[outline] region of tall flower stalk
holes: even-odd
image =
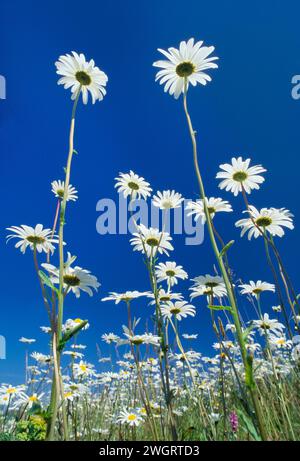
[[[60,207],[59,224],[59,288],[57,296],[58,296],[58,313],[56,331],[52,333],[55,339],[53,349],[55,360],[55,379],[53,380],[50,405],[50,412],[51,416],[48,437],[50,440],[53,438],[58,408],[58,396],[59,392],[62,400],[63,421],[64,435],[65,439],[68,439],[68,427],[65,409],[64,400],[63,385],[61,377],[60,360],[60,349],[57,347],[62,339],[62,331],[64,304],[64,299],[65,295],[64,290],[64,253],[63,249],[64,243],[64,230],[67,201],[68,191],[70,180],[72,161],[74,150],[74,142],[75,120],[77,106],[81,90],[81,85],[79,86],[73,106],[70,126],[69,141],[69,150],[65,172],[64,192]],[[56,340],[57,341],[56,348],[55,346]]]
[[[245,371],[245,383],[251,395],[260,433],[263,440],[267,440],[267,435],[265,431],[261,410],[256,390],[256,386],[253,377],[252,360],[247,351],[243,332],[240,321],[236,299],[231,281],[224,263],[223,258],[224,257],[218,247],[215,236],[210,215],[205,198],[206,196],[203,182],[198,160],[198,153],[197,148],[196,133],[193,127],[187,104],[187,78],[185,80],[183,99],[183,104],[193,148],[193,161],[200,192],[200,195],[203,201],[204,211],[210,240],[217,262],[225,284],[228,297],[230,304],[230,310],[236,330],[236,334],[240,349]]]
[[[62,345],[62,331],[64,308],[64,300],[68,291],[64,289],[65,284],[64,279],[65,266],[64,255],[64,230],[66,211],[69,192],[70,181],[72,162],[74,151],[74,143],[75,121],[76,111],[80,95],[82,95],[83,103],[86,104],[88,100],[88,93],[90,93],[94,104],[98,100],[102,100],[106,92],[104,87],[107,81],[107,77],[99,68],[95,66],[93,60],[87,62],[83,54],[79,55],[73,51],[73,56],[69,55],[61,56],[56,64],[58,74],[62,76],[57,83],[63,84],[66,89],[71,87],[73,103],[71,118],[69,137],[69,149],[65,171],[65,175],[63,196],[57,211],[59,210],[59,231],[58,235],[59,239],[59,287],[57,292],[58,304],[58,310],[54,328],[52,328],[53,340],[54,372],[49,410],[50,416],[48,427],[47,436],[49,440],[53,440],[58,410],[58,403],[61,398],[63,420],[64,438],[68,440],[68,424],[65,407],[64,399],[63,384],[60,365]]]

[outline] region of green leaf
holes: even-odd
[[[243,412],[241,410],[237,410],[238,415],[246,428],[255,441],[260,441],[262,440],[257,431],[252,421],[249,416],[248,416]]]
[[[59,351],[62,351],[69,340],[83,328],[85,327],[88,322],[87,320],[84,320],[73,328],[73,329],[68,330],[63,336],[59,343],[58,348]]]
[[[253,377],[253,357],[249,355],[248,355],[246,360],[245,369],[245,382],[248,388],[250,389],[254,389],[255,387],[255,383]]]
[[[223,255],[224,257],[225,252],[226,254],[227,252],[234,243],[236,241],[232,240],[226,244],[222,249],[220,253],[220,259]]]
[[[212,310],[220,311],[223,310],[227,310],[231,312],[232,312],[232,310],[231,306],[214,305],[208,305],[207,307]]]
[[[53,290],[54,290],[58,295],[59,291],[54,285],[51,280],[43,271],[39,270],[39,275],[42,281],[45,285],[49,287]]]

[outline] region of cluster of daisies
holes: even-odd
[[[155,422],[159,426],[166,414],[166,406],[162,389],[159,362],[155,352],[157,345],[156,341],[145,341],[144,335],[137,335],[133,339],[128,329],[124,328],[124,337],[129,341],[122,341],[116,333],[104,333],[101,338],[104,343],[117,346],[106,355],[102,355],[105,348],[99,346],[98,365],[91,364],[84,358],[88,347],[75,340],[63,354],[64,366],[63,380],[64,396],[71,419],[76,418],[76,426],[70,425],[72,439],[81,440],[117,440],[121,433],[126,436],[127,430],[133,427],[147,431],[149,410],[136,392],[138,379],[142,376],[145,386],[151,389],[149,405]],[[223,326],[226,331],[226,341],[212,343],[213,353],[209,356],[197,352],[189,345],[197,339],[197,334],[183,333],[186,353],[169,350],[169,378],[173,396],[173,413],[179,427],[193,411],[197,415],[196,395],[197,391],[203,400],[208,418],[218,425],[222,417],[220,405],[220,367],[222,363],[224,385],[228,391],[238,385],[230,362],[234,360],[236,373],[241,377],[243,373],[243,368],[238,347],[235,341],[233,324],[227,323]],[[5,430],[14,432],[16,428],[16,419],[38,407],[47,408],[50,396],[50,384],[53,364],[51,356],[33,350],[39,341],[34,338],[21,337],[19,341],[23,344],[27,355],[25,384],[20,385],[4,384],[0,385],[0,407],[6,416],[4,423]],[[256,367],[255,375],[258,380],[270,381],[276,372],[276,379],[285,379],[292,376],[300,357],[300,336],[292,341],[286,339],[284,335],[284,327],[280,322],[270,319],[266,313],[261,321],[254,321],[253,329],[249,334],[247,340],[247,348],[255,359]],[[266,356],[261,343],[255,339],[256,331],[263,335],[267,333],[271,347],[274,367]],[[139,359],[139,373],[138,373],[131,346],[140,347],[143,341],[150,348],[148,356],[144,355]],[[140,299],[137,293],[129,292],[123,296],[119,295],[119,301]],[[64,325],[65,331],[80,321],[80,319],[68,319]],[[229,398],[227,409],[234,413],[235,406]],[[47,328],[41,327],[42,331],[49,335]],[[186,365],[187,359],[191,367],[189,372]],[[124,346],[128,349],[121,352],[120,346]],[[191,386],[193,390],[193,399],[190,394]],[[253,286],[250,295],[257,296],[253,291]],[[193,376],[193,384],[191,381],[190,370]],[[265,291],[259,283],[260,290]],[[85,424],[88,417],[89,425]]]
[[[237,395],[244,373],[242,357],[236,338],[236,324],[232,323],[226,285],[222,276],[215,272],[191,277],[186,297],[176,288],[188,282],[189,276],[184,267],[169,258],[174,249],[171,235],[163,229],[151,227],[134,220],[135,230],[130,241],[133,251],[141,253],[150,276],[150,287],[142,291],[111,292],[101,300],[120,304],[127,312],[128,324],[122,326],[121,332],[109,332],[102,334],[101,339],[110,353],[102,356],[102,346],[97,345],[99,369],[85,359],[86,345],[78,343],[78,332],[84,333],[89,327],[89,323],[78,318],[66,320],[62,325],[63,343],[60,350],[64,364],[61,373],[62,404],[67,403],[67,419],[71,428],[71,437],[77,440],[109,439],[129,436],[128,428],[147,427],[165,434],[165,421],[174,418],[183,418],[195,410],[201,398],[204,415],[214,436],[219,420],[228,418],[232,433],[237,432],[239,423],[230,391],[235,388]],[[253,308],[253,316],[241,317],[242,333],[249,355],[255,364],[254,377],[265,382],[292,376],[299,364],[300,356],[300,336],[291,334],[293,328],[297,330],[300,319],[292,300],[293,318],[280,320],[283,304],[273,306],[273,316],[264,311],[265,292],[275,293],[277,288],[274,284],[260,280],[243,283],[230,273],[230,280],[236,296],[241,296]],[[27,250],[32,251],[45,302],[50,288],[52,299],[63,300],[70,294],[78,298],[85,293],[92,297],[101,285],[96,276],[76,264],[77,257],[67,251],[67,258],[58,267],[53,263],[52,258],[59,243],[65,245],[56,229],[60,209],[65,209],[66,202],[76,202],[79,193],[66,176],[66,180],[56,180],[51,183],[52,192],[57,202],[56,214],[51,229],[38,224],[34,227],[26,225],[8,227],[8,240],[16,240],[15,247],[24,254]],[[245,217],[234,224],[249,239],[261,237],[273,244],[273,237],[283,237],[286,229],[294,229],[293,216],[286,208],[257,208],[248,202],[248,196],[263,185],[265,168],[239,156],[222,165],[216,175],[221,190],[243,198],[245,206]],[[25,347],[25,383],[21,385],[2,384],[0,388],[0,405],[3,410],[2,426],[5,430],[16,431],[16,420],[22,421],[27,411],[38,407],[47,409],[56,364],[54,354],[27,351],[36,344],[36,339],[23,337],[19,340]],[[176,98],[185,97],[190,86],[205,85],[211,80],[208,70],[217,68],[217,57],[212,56],[214,48],[192,38],[181,42],[178,48],[158,49],[165,59],[157,61],[152,65],[159,69],[155,77],[168,93]],[[59,58],[56,64],[58,83],[71,90],[71,97],[74,102],[73,113],[81,95],[83,103],[101,101],[106,93],[107,75],[95,65],[94,60],[87,61],[84,55],[73,52]],[[153,191],[149,183],[131,170],[127,173],[120,173],[116,179],[115,188],[131,204],[135,199],[149,200],[164,214],[182,206],[185,201],[181,194],[173,190]],[[204,356],[189,345],[197,339],[202,327],[195,328],[196,332],[180,333],[178,323],[196,315],[197,307],[191,303],[203,302],[211,311],[216,340],[212,345],[212,356]],[[232,205],[221,197],[206,197],[189,202],[185,206],[186,214],[204,225],[209,221],[218,236],[215,222],[219,213],[233,213]],[[131,317],[135,304],[144,305],[149,315],[145,327],[141,328],[141,318]],[[53,318],[50,326],[44,326],[40,329],[52,338],[57,319]],[[220,406],[227,400],[228,409],[221,414]],[[213,310],[218,311],[218,330]]]

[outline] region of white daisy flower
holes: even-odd
[[[25,387],[24,385],[19,385],[15,386],[8,384],[10,385],[6,385],[4,384],[0,386],[0,397],[7,396],[8,398],[7,400],[11,399],[18,396],[23,392]]]
[[[15,403],[14,408],[18,408],[22,405],[25,404],[27,409],[31,409],[33,405],[39,403],[44,395],[44,393],[40,393],[40,394],[35,393],[28,395],[24,393],[21,393],[18,398],[17,402]]]
[[[64,195],[65,182],[60,180],[56,180],[51,183],[52,189],[53,194],[54,192],[55,197],[60,198],[58,199],[62,200]],[[69,201],[76,201],[78,198],[77,193],[78,193],[76,189],[71,185],[68,186],[67,196],[66,200]]]
[[[124,336],[125,334],[126,339],[122,340],[122,338],[118,343],[119,345],[130,344],[137,346],[139,346],[143,344],[151,344],[157,347],[160,343],[161,339],[159,336],[154,335],[150,333],[146,333],[139,335],[133,333],[125,326],[123,326]]]
[[[249,167],[251,159],[243,160],[242,157],[232,158],[232,164],[221,164],[220,167],[223,171],[217,173],[216,178],[223,179],[219,185],[221,189],[226,189],[226,191],[231,191],[236,197],[240,191],[241,193],[243,188],[249,195],[252,189],[259,189],[259,185],[264,182],[264,178],[259,175],[267,170],[260,165]]]
[[[188,274],[184,271],[182,266],[178,265],[176,265],[176,262],[167,261],[166,263],[159,263],[156,267],[156,271],[157,281],[160,282],[166,280],[170,286],[172,286],[178,283],[178,279],[182,279],[183,280],[188,278]]]
[[[84,354],[76,351],[63,351],[62,354],[65,355],[70,356],[75,359],[78,358],[82,359],[84,356]]]
[[[164,303],[170,301],[179,300],[183,300],[183,297],[181,293],[173,293],[165,291],[163,288],[160,288],[158,292],[157,298],[159,303]],[[149,293],[148,297],[153,299],[154,300],[150,302],[150,305],[152,305],[156,304],[155,297],[153,293]]]
[[[232,208],[229,202],[225,201],[220,198],[210,197],[212,198],[205,198],[207,207],[209,213],[212,220],[217,212],[233,212]],[[186,210],[192,210],[186,215],[189,216],[195,215],[195,220],[196,222],[199,218],[204,225],[206,220],[204,209],[203,200],[197,200],[196,202],[192,201],[187,204]]]
[[[28,344],[32,344],[32,343],[36,342],[36,339],[33,339],[22,337],[19,340],[19,342]]]
[[[51,357],[50,355],[46,355],[38,352],[34,352],[30,354],[30,357],[37,361],[38,363],[43,364],[49,363],[51,361]]]
[[[261,320],[253,320],[252,323],[256,329],[257,328],[258,328],[260,335],[264,335],[266,333],[264,332],[273,333],[276,335],[280,335],[284,329],[284,325],[279,322],[275,319],[270,319],[268,314],[266,312]]]
[[[275,285],[266,282],[262,282],[261,280],[256,281],[258,282],[250,281],[249,280],[249,284],[242,284],[238,287],[242,288],[241,293],[242,294],[250,294],[255,297],[257,297],[264,291],[268,291],[275,292]]]
[[[119,340],[120,339],[119,336],[118,336],[113,333],[109,333],[107,334],[103,334],[101,337],[104,342],[108,344],[115,343],[117,343]]]
[[[76,377],[84,377],[91,376],[95,374],[94,367],[93,365],[88,363],[81,360],[78,364],[74,364],[73,369],[74,369],[74,373]]]
[[[121,293],[111,292],[108,297],[102,298],[101,302],[102,301],[114,301],[116,305],[117,303],[118,305],[121,301],[128,302],[129,302],[140,297],[149,295],[149,292],[129,291],[125,291],[127,292]]]
[[[278,313],[282,311],[282,307],[279,305],[275,306],[272,306],[272,310],[275,312],[279,312]]]
[[[126,424],[132,427],[134,426],[138,426],[143,422],[143,418],[139,412],[134,410],[130,411],[123,409],[120,413],[116,421],[122,424]]]
[[[236,331],[236,326],[233,324],[230,323],[226,324],[225,330],[227,331],[231,331],[231,333],[235,333]]]
[[[78,54],[73,51],[73,56],[68,54],[59,57],[59,60],[55,63],[57,70],[57,74],[63,76],[58,80],[58,84],[63,84],[65,89],[71,88],[72,100],[76,99],[79,90],[81,91],[83,103],[87,105],[88,99],[88,93],[90,93],[93,105],[97,100],[101,101],[106,93],[105,87],[108,80],[107,75],[96,66],[94,60],[86,61],[84,54]]]
[[[165,84],[164,91],[177,98],[184,92],[185,82],[187,82],[187,88],[190,82],[193,87],[198,84],[206,85],[208,81],[211,81],[211,77],[204,71],[219,67],[213,61],[217,60],[217,57],[209,57],[215,48],[212,46],[208,47],[203,45],[203,41],[194,43],[194,38],[190,38],[187,42],[183,41],[180,44],[178,49],[171,47],[166,51],[162,49],[157,50],[168,59],[154,62],[153,66],[163,69],[156,74],[155,80],[161,84]]]
[[[164,318],[170,318],[173,316],[178,320],[180,321],[188,316],[190,316],[194,317],[196,312],[195,307],[189,304],[185,301],[176,301],[175,303],[171,302],[168,302],[168,303],[161,306],[161,313]]]
[[[133,238],[129,240],[133,246],[133,251],[141,251],[142,253],[146,253],[148,257],[154,256],[158,253],[162,254],[164,253],[169,256],[168,250],[172,251],[174,249],[170,242],[172,239],[168,232],[161,232],[155,228],[148,228],[142,224],[138,225],[138,233],[133,233]]]
[[[89,271],[78,266],[71,267],[72,262],[74,261],[74,257],[68,252],[67,260],[64,265],[64,273],[63,277],[64,283],[64,288],[69,291],[72,291],[78,299],[80,296],[80,290],[85,292],[92,296],[93,294],[92,287],[96,292],[100,284],[97,280],[97,278],[93,275]],[[44,263],[43,262],[42,267],[48,271],[51,277],[51,281],[55,284],[59,284],[59,269],[52,264]]]
[[[65,400],[72,402],[73,402],[75,398],[80,397],[80,394],[71,390],[69,390],[65,389],[64,391],[64,395],[63,395]]]
[[[186,333],[182,334],[182,337],[189,340],[197,339],[198,335],[199,334],[189,334]]]
[[[67,320],[63,326],[63,331],[65,331],[72,330],[85,321],[80,318],[76,318],[74,319],[67,319]],[[89,327],[89,323],[88,323],[81,329],[83,330],[87,330]]]
[[[212,347],[216,350],[220,350],[224,345],[224,348],[229,349],[235,348],[234,347],[234,343],[231,341],[222,341],[222,344],[219,343],[221,342],[215,343],[214,343]]]
[[[32,250],[36,249],[36,251],[40,253],[43,251],[48,254],[50,251],[53,255],[55,248],[53,244],[58,243],[58,236],[52,234],[52,229],[43,229],[43,224],[37,224],[35,228],[25,225],[17,226],[13,226],[6,229],[14,233],[7,236],[7,242],[11,239],[16,238],[20,240],[15,244],[15,248],[20,248],[21,252],[24,254],[28,246]]]
[[[270,334],[269,337],[269,341],[272,349],[291,349],[293,344],[291,340],[287,340],[286,336],[284,335],[278,335],[280,336]]]
[[[130,197],[133,200],[137,198],[140,199],[141,197],[146,200],[147,197],[151,195],[151,191],[150,184],[146,182],[144,178],[137,175],[131,170],[130,172],[125,174],[123,173],[119,173],[119,177],[115,178],[117,182],[114,187],[117,188],[118,193],[123,193],[124,198]]]
[[[207,274],[204,276],[199,276],[193,279],[194,285],[190,289],[192,292],[190,296],[191,300],[192,299],[199,296],[206,295],[211,295],[215,297],[220,298],[227,295],[227,293],[223,278],[219,276],[212,276]]]
[[[158,194],[153,196],[152,204],[156,207],[160,208],[162,210],[174,209],[180,207],[180,206],[184,199],[183,199],[181,194],[174,191],[167,190],[162,192],[158,191],[157,193]]]
[[[261,345],[259,343],[255,343],[251,342],[252,343],[246,343],[245,348],[246,346],[247,351],[253,354],[261,349]]]
[[[86,345],[78,344],[72,344],[70,347],[73,349],[78,349],[82,350],[86,349],[87,346]]]
[[[174,359],[177,360],[184,362],[186,359],[187,358],[189,362],[194,362],[200,359],[201,358],[201,354],[192,350],[188,350],[190,351],[186,351],[185,354],[178,353],[174,354]]]
[[[253,206],[249,204],[249,210],[243,211],[246,213],[250,213],[251,217],[237,221],[235,227],[242,227],[241,237],[248,232],[248,240],[251,240],[252,237],[256,238],[263,235],[265,232],[269,232],[273,236],[277,236],[281,237],[285,234],[283,227],[289,228],[290,230],[294,230],[293,219],[292,221],[293,216],[290,211],[284,208],[279,209],[273,208],[263,208],[259,211]]]

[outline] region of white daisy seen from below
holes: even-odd
[[[139,251],[143,253],[146,253],[148,257],[154,257],[157,253],[169,255],[168,251],[172,251],[174,249],[171,243],[170,243],[172,239],[168,232],[161,232],[155,228],[147,228],[145,225],[141,224],[138,227],[138,232],[133,234],[133,238],[130,239],[134,251]]]
[[[158,191],[156,195],[153,196],[152,204],[162,210],[174,209],[180,207],[184,199],[183,199],[181,194],[174,191],[167,190],[162,192]]]
[[[242,284],[238,286],[241,288],[241,294],[250,294],[255,297],[257,297],[264,291],[268,291],[275,292],[275,286],[276,285],[265,282],[258,280],[257,282],[251,281],[249,281],[249,284]]]
[[[144,344],[152,344],[153,346],[157,346],[160,344],[161,338],[158,336],[151,333],[137,334],[135,334],[125,326],[123,326],[124,335],[127,339],[122,339],[118,341],[119,346],[120,345],[129,344],[136,346],[140,346]]]
[[[168,285],[172,286],[178,283],[178,279],[182,279],[183,280],[188,278],[188,275],[186,271],[184,271],[182,266],[176,264],[176,262],[167,261],[166,263],[160,263],[156,266],[156,270],[157,280],[159,282],[163,281],[167,281]]]
[[[36,342],[36,339],[33,339],[22,337],[19,340],[19,342],[27,344],[31,344]]]
[[[113,333],[106,333],[108,334],[103,334],[101,337],[104,342],[108,344],[117,343],[120,338],[116,335]]]
[[[219,276],[212,276],[207,274],[204,276],[199,276],[193,279],[194,285],[190,289],[192,292],[190,296],[191,300],[192,299],[199,296],[206,295],[215,297],[220,298],[227,295],[225,284],[223,278]]]
[[[182,337],[188,340],[190,340],[197,339],[198,335],[199,334],[189,334],[185,333],[181,335],[183,336]]]
[[[80,325],[84,322],[84,320],[80,318],[77,318],[73,319],[67,319],[62,328],[64,332],[67,331],[72,330]],[[87,323],[80,329],[83,330],[87,330],[89,327],[89,323]]]
[[[179,300],[183,300],[183,295],[180,293],[172,293],[162,288],[161,287],[158,291],[157,295],[157,299],[159,303],[165,303],[169,301]],[[152,305],[156,304],[156,297],[153,293],[149,293],[148,297],[152,299],[154,299],[149,303]]]
[[[275,236],[282,237],[285,233],[283,227],[293,230],[294,229],[293,220],[293,216],[290,211],[284,208],[279,209],[273,208],[263,208],[259,211],[253,206],[249,204],[249,209],[244,212],[249,214],[250,217],[237,221],[235,225],[237,227],[241,227],[241,238],[248,232],[248,240],[251,240],[252,237],[257,238],[264,235],[265,232]]]
[[[232,208],[229,202],[219,198],[210,197],[212,198],[206,198],[206,205],[211,218],[213,219],[216,213],[221,212],[233,212]],[[195,221],[200,220],[205,225],[206,219],[204,208],[203,200],[198,200],[196,201],[192,201],[187,203],[186,210],[190,211],[188,212],[187,216],[195,216]]]
[[[276,334],[274,335],[279,335],[283,332],[284,328],[285,328],[283,324],[277,321],[279,320],[275,319],[270,319],[268,314],[266,312],[260,320],[253,320],[252,323],[254,327],[258,329],[260,335],[264,335],[266,332]]]
[[[95,374],[94,366],[93,365],[81,360],[80,362],[73,365],[74,373],[77,378],[91,376]]]
[[[56,235],[52,235],[53,233],[51,229],[44,229],[42,224],[37,224],[34,228],[26,225],[17,226],[13,226],[6,229],[14,233],[7,236],[7,242],[11,239],[16,238],[20,240],[15,244],[15,248],[20,248],[21,252],[24,254],[28,246],[31,250],[35,250],[39,253],[44,252],[48,254],[49,252],[53,253],[55,249],[54,244],[58,243],[58,238]]]
[[[60,56],[58,60],[55,64],[57,69],[56,73],[61,76],[57,83],[64,85],[65,90],[71,88],[72,97],[73,101],[77,97],[79,90],[82,94],[82,99],[84,104],[87,104],[89,92],[92,99],[93,105],[97,100],[101,101],[106,93],[105,87],[107,83],[108,79],[107,75],[96,66],[94,60],[87,61],[83,53],[79,54],[73,51],[72,55],[68,54]]]
[[[164,318],[170,318],[173,316],[178,320],[180,321],[188,316],[190,316],[194,317],[196,312],[195,307],[189,304],[185,301],[176,301],[175,303],[171,302],[169,302],[161,306],[161,313]]]
[[[139,176],[132,171],[128,173],[119,173],[119,177],[115,178],[117,182],[116,182],[115,186],[118,192],[123,194],[124,198],[130,197],[133,200],[142,198],[146,200],[147,197],[151,195],[151,190],[150,185],[144,178]]]
[[[135,426],[139,426],[143,421],[143,417],[141,416],[140,412],[134,410],[130,411],[123,409],[120,413],[117,419],[117,422],[123,424],[129,425],[131,427]]]
[[[252,189],[259,189],[260,185],[264,182],[264,177],[259,175],[267,170],[260,165],[254,166],[249,167],[251,159],[243,160],[241,156],[237,158],[232,158],[231,164],[221,164],[220,167],[222,171],[218,172],[216,176],[217,179],[222,179],[219,185],[220,189],[225,189],[226,191],[230,191],[236,196],[244,189],[246,193],[250,194]]]
[[[65,262],[64,267],[63,279],[64,283],[64,288],[66,292],[71,291],[75,294],[76,298],[80,298],[80,291],[83,291],[87,293],[91,296],[93,295],[93,290],[98,291],[100,284],[95,276],[90,273],[91,272],[78,266],[71,267],[71,265],[74,259],[68,251],[68,256]],[[52,283],[59,284],[59,268],[58,268],[51,264],[43,263],[42,267],[49,272]]]
[[[106,297],[102,298],[102,301],[113,301],[116,303],[114,304],[118,304],[122,301],[125,302],[129,302],[140,297],[149,295],[149,292],[129,291],[125,291],[127,292],[121,293],[111,292],[108,297]]]
[[[291,340],[287,340],[286,336],[284,334],[279,336],[270,334],[269,337],[269,342],[272,349],[291,349],[293,344]]]
[[[53,194],[60,200],[62,200],[64,196],[64,191],[65,185],[64,181],[58,180],[56,180],[51,183],[52,189]],[[78,193],[76,189],[71,185],[69,185],[68,188],[66,200],[69,201],[76,201],[78,198],[77,193]]]
[[[203,41],[194,42],[194,38],[190,38],[187,42],[181,41],[178,49],[171,47],[166,51],[162,49],[158,49],[167,59],[154,62],[152,66],[162,68],[157,72],[155,80],[164,86],[164,91],[178,99],[180,94],[184,92],[185,83],[188,89],[189,82],[193,86],[200,84],[205,85],[213,79],[204,71],[219,67],[214,61],[219,58],[210,56],[215,48],[212,46],[203,46]]]

